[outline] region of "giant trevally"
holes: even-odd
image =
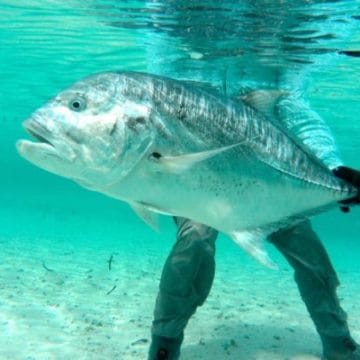
[[[129,72],[104,72],[85,78],[56,96],[24,122],[24,127],[37,141],[19,140],[16,147],[23,157],[41,168],[73,180],[83,186],[129,203],[147,222],[154,222],[154,212],[189,218],[212,227],[228,235],[266,266],[271,264],[261,241],[271,232],[334,206],[340,201],[354,197],[358,191],[353,186],[338,178],[304,146],[295,139],[272,118],[271,105],[275,100],[276,91],[232,100],[210,90],[167,78],[143,73]]]

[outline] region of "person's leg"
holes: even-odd
[[[215,242],[217,235],[216,230],[184,218],[174,218],[178,228],[177,241],[165,263],[160,282],[160,287],[156,302],[152,330],[152,341],[149,353],[149,360],[173,360],[178,359],[183,338],[183,333],[188,321],[195,311],[197,307],[202,305],[209,294],[215,273]]]
[[[313,230],[309,221],[305,221],[293,227],[279,231],[271,235],[269,239],[285,257],[289,263],[294,269],[295,273],[295,277],[301,296],[304,301],[321,339],[323,346],[323,355],[325,360],[331,360],[360,359],[356,343],[351,338],[347,323],[347,315],[341,307],[336,293],[336,289],[339,284],[337,276],[326,251],[324,247],[316,234]]]

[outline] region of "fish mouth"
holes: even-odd
[[[35,133],[34,131],[30,129],[26,129],[29,135],[30,135],[34,138],[38,140],[38,142],[43,143],[45,143],[52,146],[54,145],[49,141],[39,134]]]
[[[41,154],[44,156],[50,156],[54,158],[61,158],[58,150],[52,140],[53,136],[49,130],[40,123],[32,118],[27,120],[22,124],[27,133],[31,136],[32,139],[21,139],[16,142],[16,147],[18,151],[22,156],[30,161],[41,156]]]
[[[26,131],[32,138],[37,140],[37,143],[45,144],[50,146],[54,148],[55,147],[53,143],[49,140],[50,134],[48,130],[42,126],[37,122],[33,120],[28,120],[23,123],[23,126]]]
[[[61,150],[61,143],[55,138],[54,140],[54,135],[50,130],[37,120],[33,118],[27,120],[22,124],[27,133],[31,136],[31,140],[21,139],[16,142],[16,148],[20,156],[34,165],[55,174],[62,176],[71,175],[71,170],[68,166],[72,164],[68,159],[61,155],[64,153]]]

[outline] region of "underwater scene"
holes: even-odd
[[[356,0],[228,0],[224,1],[158,0],[0,0],[0,122],[1,128],[0,175],[0,360],[199,360],[360,360],[360,155],[360,3]]]

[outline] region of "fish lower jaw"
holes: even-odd
[[[16,147],[19,153],[22,155],[27,151],[30,150],[36,150],[49,152],[53,153],[57,153],[55,147],[51,144],[47,142],[36,142],[28,140],[23,139],[16,142]]]

